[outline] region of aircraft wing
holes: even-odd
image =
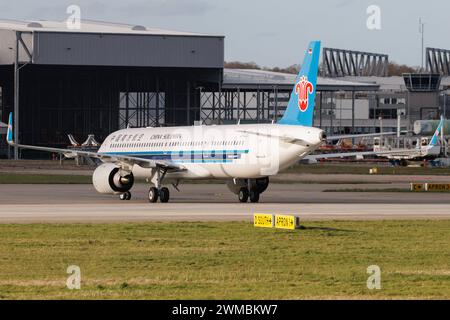
[[[275,138],[287,143],[300,145],[307,146],[309,143],[307,141],[293,137],[284,135],[285,136],[281,136],[264,133],[260,132],[256,132],[244,130],[239,130],[239,132],[250,134],[258,136],[261,136],[269,138]]]
[[[344,139],[360,138],[367,137],[376,137],[388,135],[395,135],[398,133],[396,132],[384,132],[382,133],[376,133],[362,134],[344,135],[328,136],[327,139],[329,141]]]
[[[376,155],[376,153],[372,151],[369,151],[365,152],[352,152],[334,153],[330,153],[318,154],[308,155],[303,159],[312,160],[317,160],[331,158],[337,158],[354,157],[369,155]]]
[[[338,140],[343,139],[360,138],[365,137],[377,137],[387,135],[395,135],[398,133],[396,132],[385,132],[381,133],[360,134],[350,135],[343,135],[329,136],[325,139],[328,141]],[[303,140],[297,138],[286,136],[279,136],[258,132],[256,132],[244,130],[240,130],[240,132],[250,134],[267,137],[276,138],[288,143],[299,144],[304,145],[302,144],[307,144],[307,142]]]
[[[263,133],[244,130],[240,130],[240,132],[250,134],[272,138],[277,138],[282,141],[288,143],[302,145],[307,145],[308,143],[307,141],[300,139],[292,137],[286,136],[280,136]],[[331,141],[335,140],[346,139],[366,137],[376,137],[386,135],[393,135],[398,134],[395,132],[386,132],[382,133],[359,134],[353,135],[342,135],[330,136],[326,138],[327,141]]]
[[[7,135],[7,142],[10,146],[26,149],[58,153],[63,154],[69,158],[78,156],[82,156],[99,159],[105,162],[109,162],[121,164],[132,165],[136,164],[145,168],[162,168],[177,171],[185,170],[184,167],[174,162],[161,160],[154,160],[124,155],[119,155],[111,153],[102,153],[78,150],[46,147],[27,145],[16,144],[13,140],[12,133],[12,114],[10,114]]]
[[[353,152],[332,153],[328,153],[308,155],[303,158],[304,159],[312,161],[316,161],[321,159],[334,158],[358,157],[362,157],[370,155],[376,155],[395,154],[399,153],[406,154],[417,152],[416,150],[412,149],[402,149],[398,150],[380,151]]]

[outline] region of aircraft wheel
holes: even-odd
[[[246,203],[248,201],[249,193],[247,188],[243,187],[241,188],[240,188],[238,196],[239,197],[239,201],[243,203]]]
[[[131,194],[128,190],[127,192],[125,192],[121,194],[120,194],[119,198],[121,199],[119,200],[130,200],[131,198]]]
[[[260,194],[257,189],[253,189],[251,190],[250,191],[250,195],[249,193],[250,199],[250,201],[253,203],[255,203],[259,201]]]
[[[156,187],[152,187],[149,189],[148,196],[149,202],[153,203],[157,202],[159,194],[158,189]]]
[[[160,189],[159,193],[160,201],[163,203],[167,203],[169,200],[170,196],[169,189],[165,187],[164,187]]]

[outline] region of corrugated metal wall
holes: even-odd
[[[34,32],[33,36],[29,34],[22,34],[27,47],[33,52],[33,63],[24,65],[20,70],[20,103],[19,136],[22,143],[66,147],[68,142],[67,134],[72,132],[78,140],[84,140],[88,134],[95,134],[97,140],[101,141],[111,132],[129,124],[135,126],[160,125],[190,125],[199,118],[200,108],[200,88],[217,91],[222,79],[224,56],[224,38],[207,36],[176,36],[76,33],[65,32]],[[3,101],[1,116],[6,122],[6,115],[14,109],[14,67],[15,31],[0,30],[0,83]],[[129,101],[122,107],[120,99],[125,95],[129,96],[147,97],[136,102]],[[158,109],[148,101],[153,94],[161,98]],[[20,49],[22,65],[27,59],[24,50]],[[36,156],[23,152],[23,157]],[[125,118],[120,115],[125,110]]]
[[[224,38],[208,36],[178,36],[110,34],[39,32],[34,33],[34,64],[80,65],[117,66],[162,67],[211,68],[222,68],[224,60]]]

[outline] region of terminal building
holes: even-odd
[[[170,126],[202,124],[217,124],[276,121],[282,116],[295,81],[295,75],[258,70],[224,69],[224,36],[162,30],[142,26],[89,21],[83,21],[79,30],[68,29],[65,22],[45,21],[36,22],[0,20],[0,121],[6,122],[9,112],[15,113],[15,135],[22,143],[66,148],[69,143],[67,136],[71,134],[81,142],[91,134],[100,142],[111,132],[125,127]],[[428,48],[427,53],[430,70],[427,74],[413,74],[396,77],[387,77],[388,55],[324,48],[321,71],[318,81],[314,125],[322,128],[330,134],[378,132],[382,130],[396,131],[398,116],[403,130],[412,130],[413,121],[420,119],[435,119],[447,112],[447,89],[450,84],[449,69],[444,62],[449,60],[435,58],[448,55],[448,51]],[[48,156],[26,151],[15,152],[9,156],[24,157]],[[0,144],[4,157],[9,151],[2,137]],[[0,128],[0,135],[6,130],[4,123]]]

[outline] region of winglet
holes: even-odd
[[[428,148],[431,148],[435,146],[438,140],[442,130],[443,130],[444,121],[444,117],[442,116],[439,124],[428,146]]]
[[[13,137],[13,114],[11,113],[10,112],[9,117],[7,131],[7,136],[6,136],[8,145],[9,144],[14,144]]]

